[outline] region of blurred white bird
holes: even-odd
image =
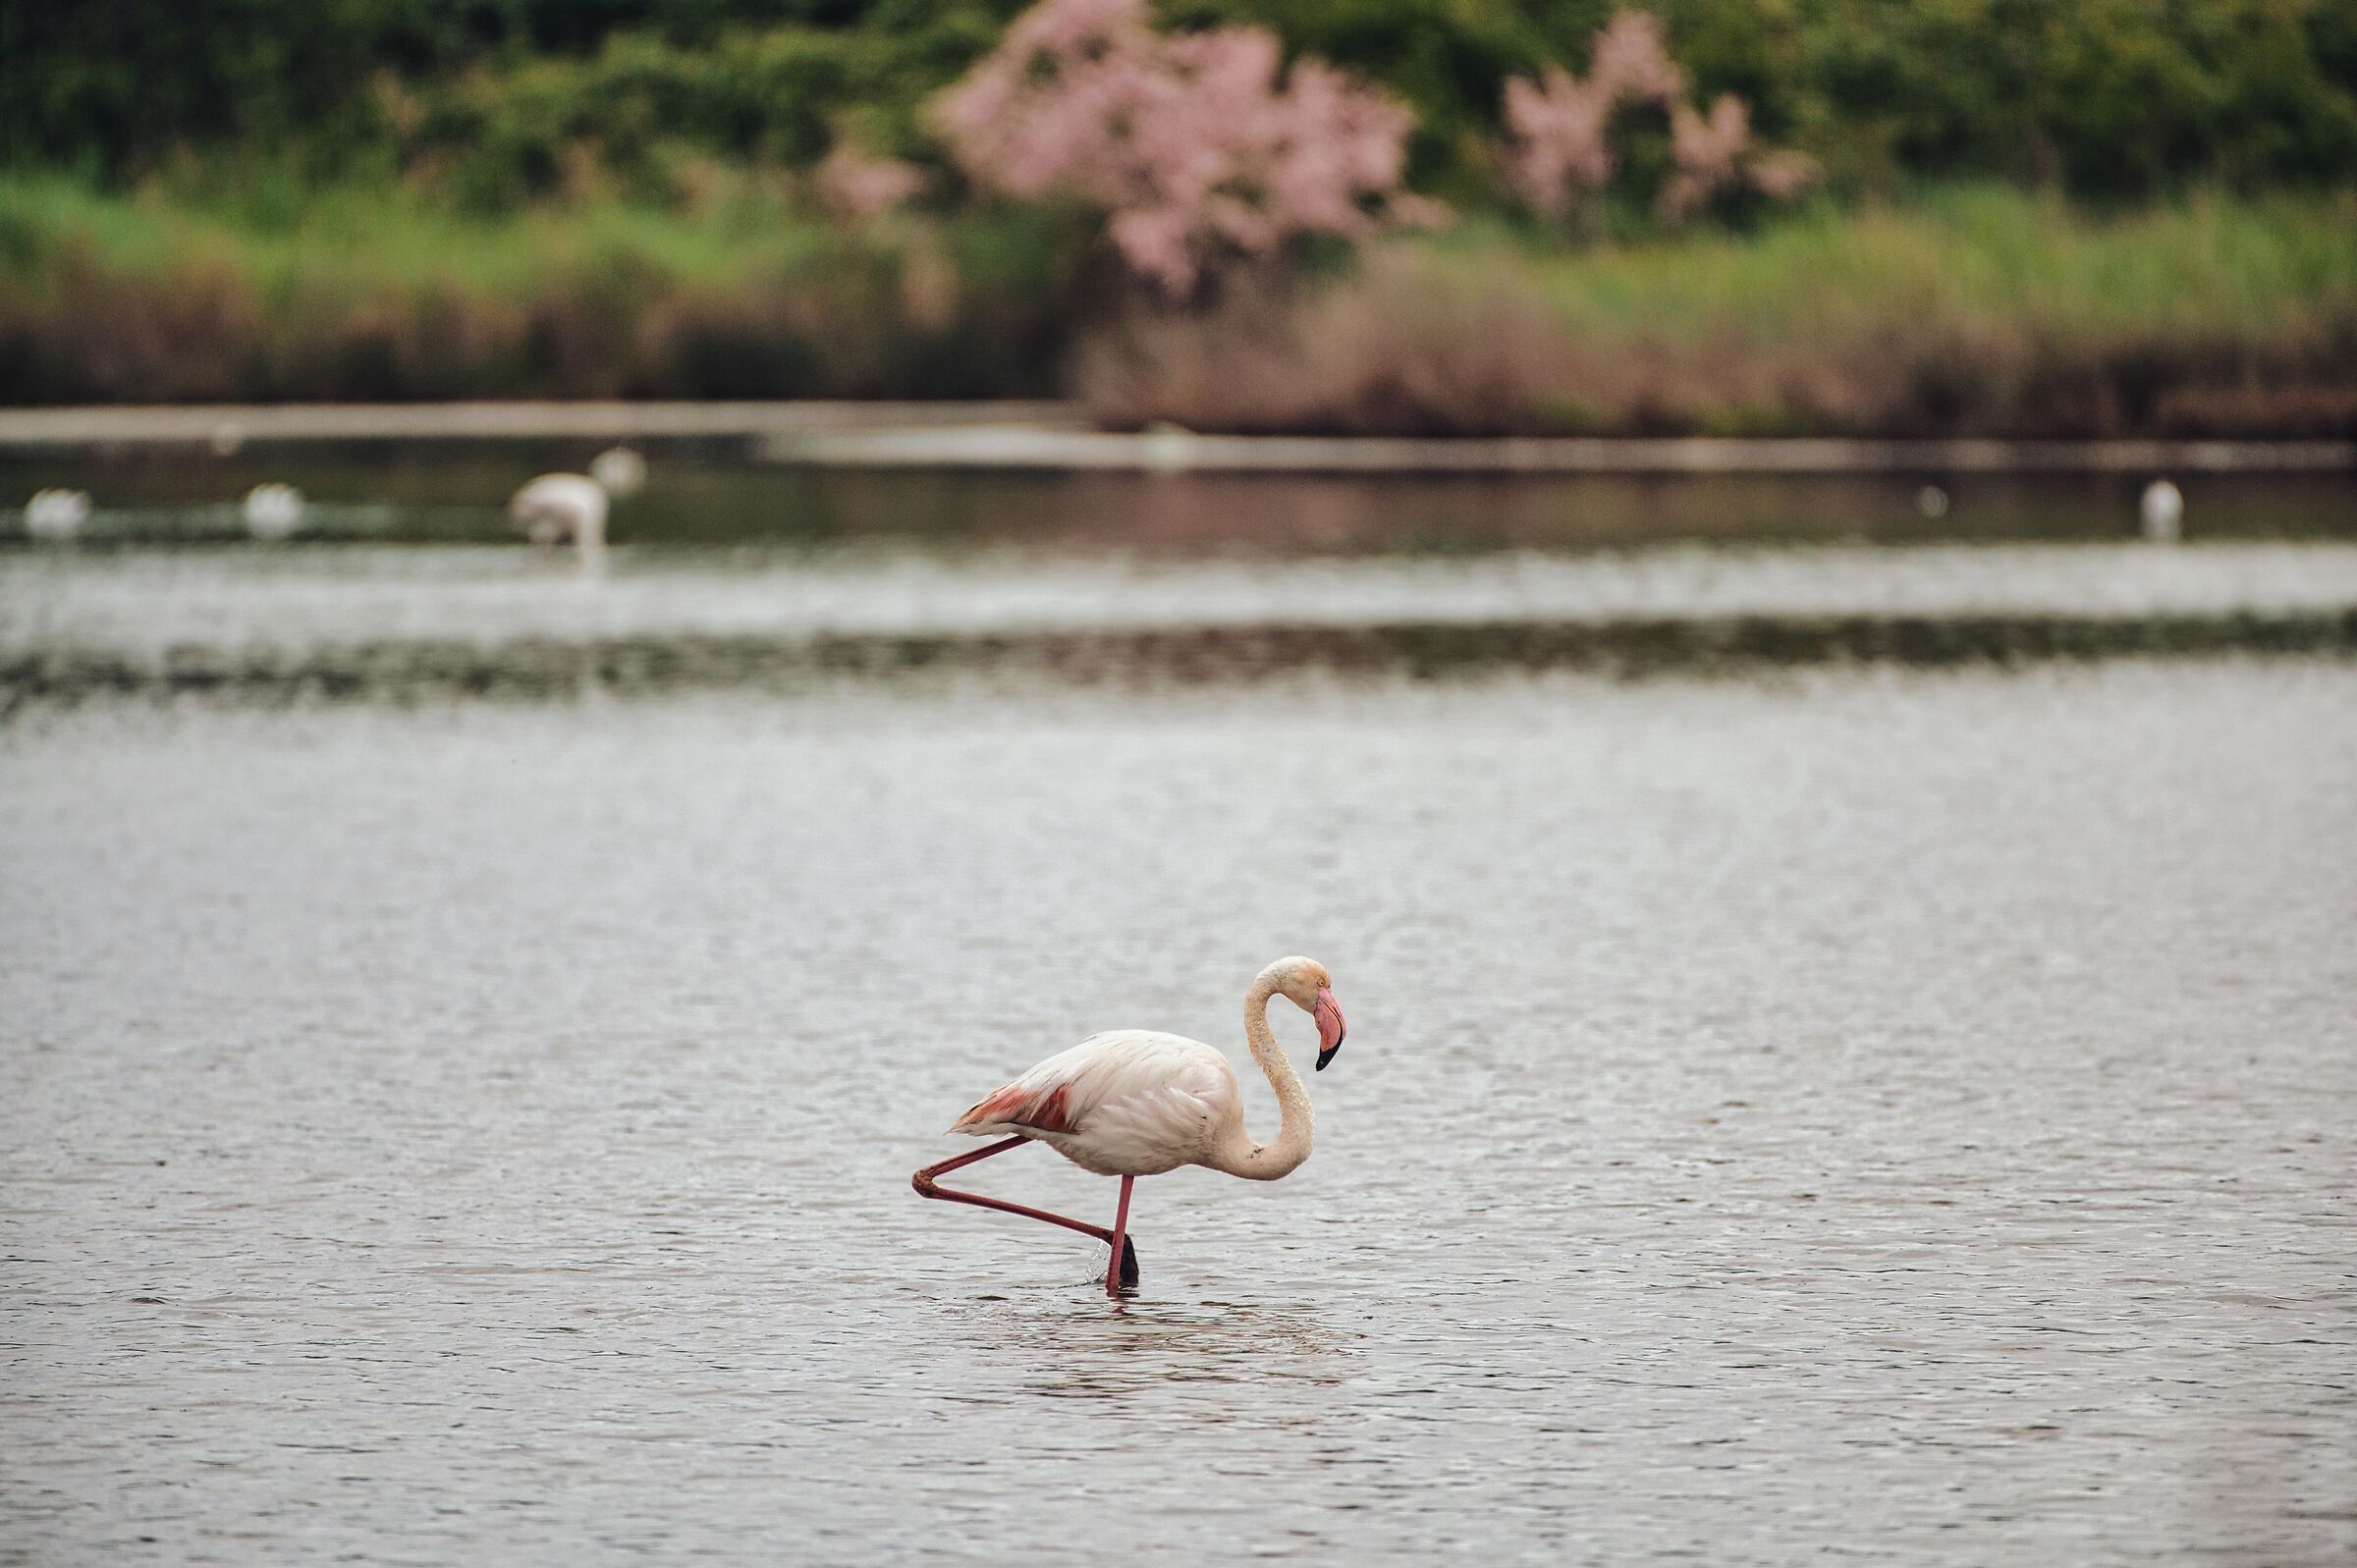
[[[615,499],[627,498],[643,488],[647,473],[647,464],[642,456],[628,447],[615,447],[600,453],[591,462],[588,473]]]
[[[2181,522],[2184,507],[2183,497],[2177,486],[2165,478],[2154,480],[2143,493],[2140,507],[2143,535],[2149,542],[2164,543],[2177,542],[2181,537]]]
[[[25,512],[27,532],[34,539],[55,542],[70,541],[78,535],[91,513],[91,499],[85,491],[48,488],[36,492],[27,502]]]
[[[249,532],[257,539],[276,541],[288,538],[298,527],[303,515],[305,504],[301,493],[293,486],[281,483],[264,483],[251,488],[243,500],[243,514]]]
[[[583,569],[593,571],[603,568],[608,493],[596,480],[580,474],[553,473],[534,477],[515,493],[509,508],[511,517],[523,525],[533,544],[549,548],[569,542],[576,547]]]

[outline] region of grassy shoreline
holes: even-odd
[[[147,193],[109,196],[58,179],[0,179],[0,404],[440,400],[476,398],[884,397],[1034,397],[1050,392],[1064,347],[1065,227],[1054,215],[995,214],[950,226],[911,220],[850,230],[803,217],[748,191],[727,191],[691,215],[614,200],[473,218],[380,188],[317,192],[289,217]]]
[[[2106,216],[2000,187],[1934,189],[1895,207],[1844,211],[1827,205],[1749,234],[1702,233],[1636,245],[1567,248],[1484,222],[1374,246],[1351,267],[1230,292],[1212,307],[1177,315],[1125,306],[1106,289],[1080,224],[1050,214],[987,213],[844,229],[740,189],[684,214],[609,201],[468,219],[387,190],[328,190],[271,216],[148,193],[103,196],[61,179],[0,179],[0,403],[411,401],[465,398],[973,398],[1073,395],[1110,427],[1168,420],[1205,431],[1420,435],[1647,434],[2332,437],[2357,433],[2357,196],[2201,197]]]
[[[2106,218],[2013,190],[1986,188],[1933,191],[1904,207],[1806,213],[1751,236],[1702,235],[1620,248],[1537,249],[1499,230],[1470,229],[1374,255],[1351,276],[1317,292],[1233,299],[1199,320],[1132,323],[1090,344],[1078,364],[1078,391],[1100,419],[1120,425],[1166,420],[1199,429],[1320,434],[2119,437],[2328,438],[2357,432],[2357,200],[2205,197]]]

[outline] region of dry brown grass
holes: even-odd
[[[1204,315],[1138,315],[1088,344],[1076,370],[1077,391],[1102,422],[1124,427],[1165,420],[1203,430],[1354,434],[1727,434],[2325,436],[2357,433],[2357,205],[2346,199],[2254,206],[2213,201],[2100,223],[2016,193],[1980,191],[1901,214],[1825,215],[1749,240],[1722,238],[1630,250],[1534,253],[1498,240],[1393,244],[1327,284],[1236,294]]]

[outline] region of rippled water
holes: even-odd
[[[2232,652],[2348,657],[2357,651],[2357,544],[2216,541],[2202,546],[2094,545],[1795,548],[1494,555],[1475,560],[1161,561],[1002,552],[957,560],[873,553],[731,552],[698,557],[633,547],[593,577],[567,555],[484,548],[31,551],[0,556],[0,724],[33,708],[125,697],[251,703],[634,694],[724,688],[795,692],[845,679],[1006,679],[1149,687],[1327,675],[1462,676],[1519,670],[1659,675],[1866,662],[1924,665]]]
[[[0,735],[0,1559],[27,1562],[779,1562],[1348,1560],[2059,1563],[2345,1561],[2357,1545],[2357,670],[2343,663],[2230,664],[1681,682],[1285,683],[1123,701],[1046,690],[262,713],[110,708],[31,715]],[[1050,1227],[914,1199],[907,1171],[956,1148],[936,1130],[983,1089],[1096,1027],[1141,1023],[1238,1046],[1240,990],[1261,962],[1297,948],[1331,965],[1353,1030],[1318,1098],[1316,1158],[1269,1187],[1185,1171],[1139,1186],[1140,1298],[1108,1305],[1090,1246]],[[974,1170],[974,1186],[1104,1218],[1113,1187],[1028,1149]]]

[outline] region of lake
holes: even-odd
[[[2133,538],[2145,473],[1637,474],[1488,475],[1190,474],[810,467],[754,460],[738,442],[646,442],[654,462],[646,491],[618,505],[612,532],[623,545],[812,550],[1106,552],[1160,558],[1425,556],[1624,548],[1677,542],[1761,544],[2094,541]],[[331,442],[248,448],[225,458],[175,447],[84,450],[0,449],[0,507],[14,508],[42,486],[74,486],[93,493],[93,542],[216,543],[244,536],[233,502],[257,482],[293,482],[314,502],[303,536],[347,542],[479,543],[514,537],[500,510],[519,483],[543,469],[584,467],[595,443],[521,441]],[[2179,473],[2189,538],[2357,540],[2357,475],[2347,471]],[[18,519],[0,512],[0,540],[22,536]]]
[[[1879,666],[1624,680],[1497,670],[1449,680],[1299,674],[1120,693],[1018,679],[535,701],[33,706],[0,730],[0,1561],[29,1563],[1291,1561],[2094,1563],[2346,1561],[2357,1548],[2357,665],[2232,658],[1927,672]],[[1329,964],[1352,1029],[1317,1099],[1315,1158],[1267,1187],[1189,1170],[1138,1185],[1139,1297],[1107,1303],[1100,1249],[1052,1227],[914,1198],[907,1173],[963,1146],[939,1130],[990,1087],[1100,1027],[1167,1027],[1230,1050],[1263,1137],[1275,1112],[1240,1053],[1240,994],[1263,962],[1298,950]],[[1029,1149],[969,1171],[971,1186],[1108,1222],[1114,1186]],[[1276,1027],[1297,1056],[1314,1033],[1281,1002]]]

